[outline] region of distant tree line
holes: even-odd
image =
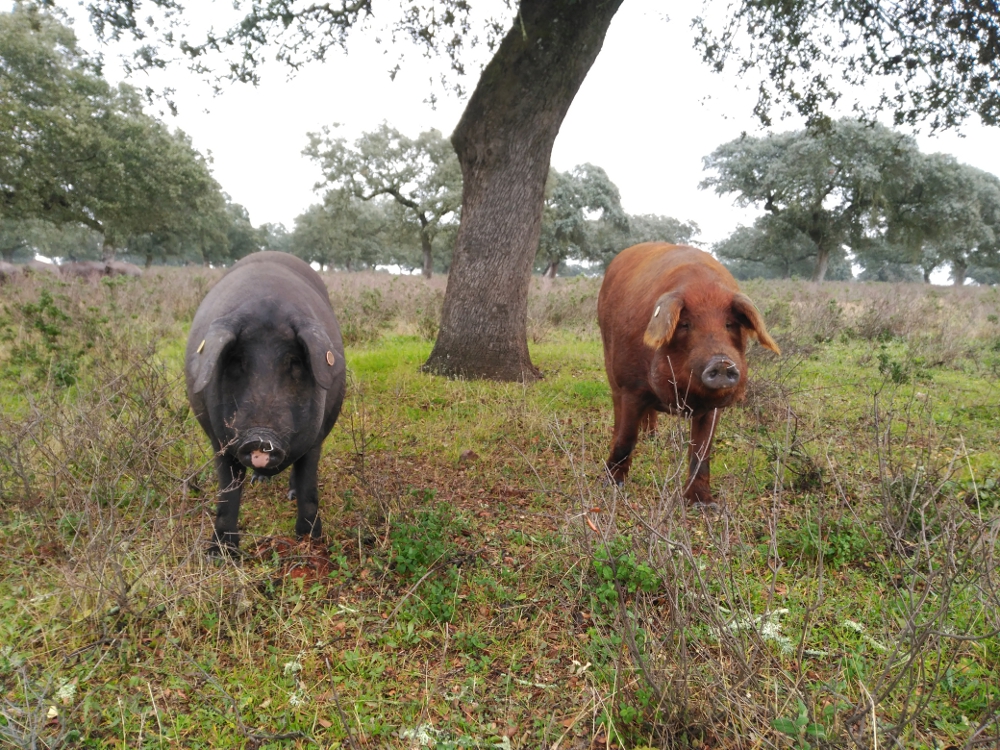
[[[462,176],[454,147],[437,129],[410,138],[386,124],[349,143],[330,128],[311,134],[305,152],[323,169],[322,200],[297,217],[291,231],[280,225],[254,226],[246,209],[226,196],[188,137],[143,112],[141,93],[126,85],[113,87],[103,78],[99,63],[80,50],[74,32],[57,18],[34,5],[17,3],[11,12],[0,13],[0,225],[0,257],[7,262],[31,260],[36,253],[68,261],[125,259],[148,266],[153,263],[225,265],[264,248],[285,250],[322,266],[351,270],[391,265],[429,275],[449,271],[460,218]],[[603,169],[587,164],[565,173],[550,169],[536,268],[547,275],[598,271],[619,249],[642,239],[689,241],[697,232],[697,226],[666,217],[625,215],[618,190]]]
[[[385,123],[374,131],[363,134],[351,144],[328,129],[310,135],[305,153],[319,163],[325,177],[316,187],[324,190],[323,200],[296,218],[286,249],[306,260],[346,271],[392,264],[412,272],[418,269],[427,277],[449,269],[460,218],[462,177],[455,151],[438,130],[430,130],[411,139]],[[622,208],[619,191],[603,169],[586,163],[567,172],[549,169],[535,270],[550,276],[589,272],[598,273],[619,250],[641,241],[689,242],[699,231],[694,223],[656,215],[629,216]]]
[[[72,260],[125,258],[137,263],[200,263],[224,265],[263,248],[283,249],[322,266],[351,270],[391,265],[429,275],[449,270],[458,233],[462,200],[462,174],[453,145],[436,129],[409,138],[386,123],[349,143],[330,128],[310,134],[304,153],[320,165],[322,200],[297,217],[290,231],[278,224],[254,227],[245,208],[227,197],[188,137],[143,112],[140,93],[125,84],[114,88],[102,78],[99,64],[79,49],[72,29],[34,5],[16,3],[12,12],[0,13],[0,257],[5,261],[28,260],[36,253]],[[764,211],[751,227],[742,227],[712,249],[739,276],[848,279],[859,266],[862,280],[928,280],[935,270],[947,266],[955,283],[1000,281],[1000,179],[944,154],[921,154],[913,139],[881,126],[846,119],[820,122],[809,129],[754,138],[745,136],[722,145],[704,160],[710,174],[701,185]],[[549,276],[600,272],[611,257],[628,245],[647,240],[691,242],[700,231],[695,224],[664,216],[626,214],[616,185],[602,168],[586,163],[565,173],[549,168],[534,270]]]
[[[845,119],[809,129],[754,138],[745,136],[722,145],[705,159],[705,168],[715,172],[701,184],[721,194],[735,194],[740,205],[760,207],[764,212],[751,227],[742,227],[712,249],[739,277],[803,277],[815,280],[852,278],[852,266],[861,266],[861,280],[928,280],[936,269],[948,266],[954,283],[961,286],[968,278],[981,283],[1000,282],[1000,178],[943,154],[922,154],[912,138],[882,126]]]

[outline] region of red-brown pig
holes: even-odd
[[[622,250],[609,265],[598,297],[598,317],[603,341],[606,369],[614,403],[614,434],[607,469],[616,485],[625,481],[640,428],[654,430],[658,411],[692,418],[688,459],[690,471],[683,495],[691,503],[713,504],[709,483],[709,455],[720,409],[742,400],[747,382],[745,353],[748,338],[755,337],[764,347],[781,354],[751,299],[743,294],[731,274],[709,254],[692,247],[658,243],[645,243]]]

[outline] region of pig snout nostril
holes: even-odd
[[[739,383],[740,373],[738,366],[727,358],[719,357],[712,360],[703,372],[702,381],[705,386],[711,389],[720,389],[733,387]]]
[[[237,449],[237,458],[241,463],[249,468],[262,469],[273,468],[281,465],[285,458],[285,451],[270,437],[258,431],[249,431]]]

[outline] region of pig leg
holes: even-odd
[[[637,441],[640,426],[648,421],[646,417],[651,408],[646,400],[629,394],[619,393],[615,399],[615,422],[612,449],[606,464],[608,472],[613,482],[618,485],[623,484],[630,468],[632,453]]]
[[[318,465],[321,452],[321,445],[317,445],[295,462],[291,479],[291,493],[294,493],[297,503],[297,519],[295,529],[297,536],[310,536],[314,539],[320,538],[322,534],[322,525],[318,513]]]
[[[210,554],[216,555],[237,552],[239,544],[238,518],[242,492],[246,471],[244,466],[226,453],[216,454],[216,466],[219,485],[219,492],[214,535],[209,550]]]
[[[692,417],[691,440],[689,444],[689,475],[684,496],[690,504],[715,504],[710,488],[710,453],[719,414],[719,409],[714,409],[709,412]]]

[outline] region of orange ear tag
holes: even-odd
[[[196,351],[197,355],[198,354],[202,353],[206,343],[206,340],[203,339]]]
[[[335,362],[335,357],[332,351],[328,351],[326,355],[326,359],[328,363],[328,365],[333,366]]]

